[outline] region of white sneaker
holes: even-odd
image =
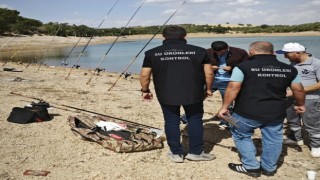
[[[299,140],[298,142],[297,140],[297,145],[301,146],[305,145],[304,144],[303,140]]]
[[[170,150],[170,153],[169,151],[167,155],[171,161],[177,163],[183,163],[184,161],[183,156],[179,154],[173,154]]]
[[[199,155],[193,154],[188,153],[186,157],[185,158],[192,161],[210,161],[216,158],[215,156],[211,154],[207,154],[203,152]]]
[[[311,148],[311,156],[314,157],[320,157],[320,147],[316,148]]]

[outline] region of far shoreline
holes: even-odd
[[[33,51],[37,51],[47,49],[51,42],[50,48],[57,48],[74,46],[76,42],[81,38],[79,37],[65,37],[38,35],[33,36],[21,36],[12,38],[8,36],[0,36],[0,51],[3,53],[11,53],[15,51],[28,52]],[[296,36],[320,36],[320,31],[306,31],[304,32],[276,33],[229,33],[225,34],[205,33],[189,33],[186,38],[217,38],[221,37],[225,38],[240,37],[265,37]],[[132,41],[145,40],[149,40],[154,36],[151,34],[149,35],[138,35],[122,36],[117,40],[120,42]],[[116,37],[117,36],[104,36],[100,37],[95,37],[91,40],[90,44],[104,44],[113,43]],[[85,45],[91,37],[83,37],[79,43],[79,45]],[[161,39],[163,38],[161,34],[157,34],[154,38],[157,39]]]

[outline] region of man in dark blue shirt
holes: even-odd
[[[214,82],[212,88],[213,92],[218,90],[220,92],[223,102],[225,91],[229,82],[232,73],[232,69],[236,66],[235,65],[241,62],[247,61],[249,58],[248,53],[243,49],[238,48],[229,46],[226,42],[222,41],[215,41],[211,43],[211,48],[207,49],[208,54],[210,58],[212,64],[212,68],[214,72]],[[222,129],[228,129],[228,123],[223,120],[220,120],[219,127]],[[231,111],[233,107],[231,104],[229,108]]]

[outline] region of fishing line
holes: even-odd
[[[63,24],[60,24],[52,39],[47,47],[45,52],[41,60],[38,68],[37,71],[39,71],[41,66],[43,63],[44,59],[46,56],[48,51],[52,44],[52,43],[54,40],[60,29],[62,25]]]
[[[7,63],[7,62],[11,61],[14,56],[16,55],[23,49],[32,41],[34,37],[33,37],[28,41],[20,48],[9,58],[10,59],[5,62],[4,63],[2,66],[2,67],[6,65]]]
[[[57,70],[54,74],[58,74],[57,73],[61,68],[63,66],[67,66],[68,64],[66,61],[73,51],[78,44],[82,38],[81,36],[79,39],[72,48],[68,54],[64,59]]]
[[[86,45],[85,45],[83,49],[75,61],[68,74],[65,79],[68,79],[69,75],[70,77],[71,72],[73,69],[73,68],[77,66],[78,65],[76,65],[80,58],[84,52],[88,45],[91,41],[93,38],[95,34],[96,33],[93,33],[90,38]],[[110,9],[107,14],[103,19],[99,25],[96,29],[97,31],[100,28],[103,23],[107,18],[116,5],[119,1],[120,0],[117,0]],[[95,32],[97,32],[96,30]]]
[[[123,32],[127,27],[131,21],[137,13],[141,8],[142,6],[145,2],[145,0],[143,0],[143,2],[141,4],[134,13],[128,21],[127,23],[122,29],[118,35],[109,48],[98,64],[94,71],[91,75],[89,79],[86,84],[89,84],[95,72],[98,71],[98,72],[100,71],[99,67],[105,59],[108,54],[112,48]]]
[[[168,22],[182,7],[187,1],[188,0],[185,0],[174,12],[164,23],[158,30],[151,38],[138,53],[131,61],[127,67],[125,69],[119,76],[116,80],[111,86],[108,90],[108,91],[112,90],[112,89],[116,84],[118,81],[122,76],[122,75],[126,74],[127,71],[133,63],[141,53],[154,38],[163,28]]]

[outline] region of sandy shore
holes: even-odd
[[[155,98],[152,102],[142,102],[141,97],[139,79],[139,75],[133,75],[126,79],[120,79],[112,91],[106,91],[119,75],[106,72],[102,72],[100,76],[93,76],[91,84],[85,85],[89,78],[88,71],[81,69],[74,69],[66,81],[65,78],[71,69],[59,69],[52,67],[43,67],[37,72],[38,65],[32,65],[25,69],[25,64],[18,64],[9,62],[5,66],[24,71],[21,72],[0,71],[0,119],[1,123],[0,130],[0,160],[0,179],[79,179],[185,179],[231,179],[250,179],[248,176],[233,172],[226,165],[231,162],[240,163],[238,152],[233,150],[234,145],[229,131],[221,130],[217,127],[218,122],[211,119],[221,105],[220,95],[215,92],[213,97],[207,98],[204,103],[205,150],[217,156],[215,160],[208,162],[196,162],[186,161],[181,164],[171,163],[166,156],[169,149],[165,142],[164,149],[135,153],[116,153],[107,149],[96,143],[82,140],[71,131],[67,120],[68,116],[83,113],[72,109],[64,110],[56,108],[50,108],[49,113],[54,116],[52,121],[40,123],[35,123],[24,125],[11,123],[6,120],[13,107],[22,107],[34,100],[24,97],[10,94],[13,90],[25,95],[43,99],[57,107],[61,104],[73,106],[129,120],[159,128],[163,128],[163,119],[159,104]],[[306,179],[306,170],[315,170],[320,175],[320,159],[311,158],[308,147],[305,145],[300,147],[290,146],[284,146],[276,176],[268,178],[264,176],[258,179]],[[50,171],[47,177],[24,176],[23,172],[29,169]],[[255,131],[254,141],[261,147],[259,131]],[[181,124],[181,130],[186,129],[185,125]],[[258,148],[258,157],[262,149]],[[153,85],[150,89],[154,92]]]
[[[65,46],[74,46],[79,40],[79,45],[85,45],[89,41],[90,37],[85,38],[73,37],[62,37],[44,36],[40,36],[37,35],[33,36],[22,36],[11,38],[13,37],[6,37],[0,36],[0,52],[13,52],[17,51],[21,52],[36,51],[43,51],[49,48],[57,48]],[[320,36],[320,32],[311,31],[309,32],[285,33],[253,33],[255,34],[249,33],[246,34],[242,33],[216,34],[212,33],[191,33],[187,35],[187,38],[194,37],[244,37],[279,36]],[[133,35],[131,36],[120,37],[117,41],[131,41],[144,40],[148,40],[154,35]],[[90,44],[97,44],[112,43],[117,37],[110,37],[104,36],[106,37],[95,37],[91,40]],[[161,38],[163,37],[159,34],[155,38]]]

